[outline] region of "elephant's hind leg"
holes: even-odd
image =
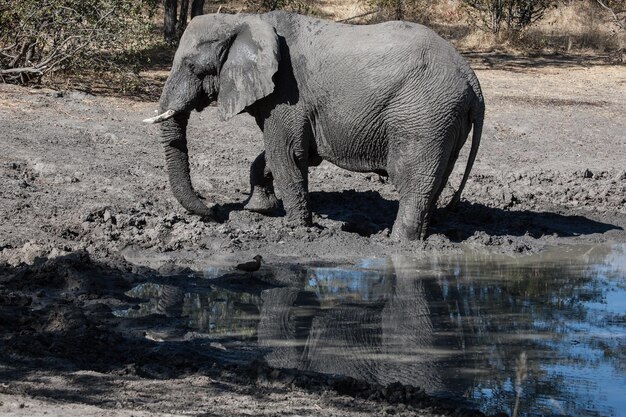
[[[266,164],[265,152],[261,152],[253,162],[251,166],[250,173],[251,195],[244,207],[247,210],[264,214],[270,213],[278,209],[279,202],[275,195],[273,185],[273,176]]]
[[[392,163],[390,170],[394,184],[400,195],[399,208],[392,232],[392,238],[396,240],[422,240],[426,238],[431,217],[449,162],[451,149],[440,139],[435,140],[422,138],[418,144],[406,145],[393,149],[389,156]]]
[[[391,238],[398,241],[423,240],[428,236],[429,226],[433,210],[433,199],[430,193],[422,194],[418,192],[413,192],[400,198],[399,210],[393,226]]]

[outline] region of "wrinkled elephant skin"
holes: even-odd
[[[216,100],[220,117],[225,120],[245,110],[254,117],[263,133],[265,151],[258,156],[251,166],[251,197],[245,208],[263,213],[271,212],[278,204],[277,196],[282,199],[289,221],[298,225],[311,224],[308,190],[308,168],[325,160],[348,170],[389,175],[400,196],[399,209],[391,237],[401,240],[425,239],[433,209],[469,133],[473,129],[472,145],[462,181],[450,204],[457,204],[479,147],[484,114],[484,103],[478,80],[465,61],[449,43],[424,26],[405,22],[389,22],[376,25],[352,26],[281,12],[273,12],[262,15],[205,15],[194,18],[183,35],[160,100],[161,114],[145,121],[161,124],[170,183],[175,197],[190,211],[212,219],[214,213],[196,195],[190,182],[186,129],[190,111],[203,109]]]

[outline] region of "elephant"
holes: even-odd
[[[253,116],[263,134],[264,150],[252,164],[250,172],[251,195],[244,209],[265,213],[274,210],[281,198],[289,224],[312,225],[308,191],[308,168],[325,160],[349,171],[378,173],[389,177],[399,193],[399,208],[390,236],[397,240],[425,239],[432,213],[472,127],[472,145],[461,182],[448,206],[456,206],[478,152],[484,116],[484,101],[478,80],[468,64],[449,43],[422,25],[399,21],[361,26],[337,23],[280,11],[263,14],[214,14],[198,16],[191,21],[181,39],[160,98],[160,115],[144,120],[149,123],[160,123],[172,193],[187,210],[210,219],[215,217],[214,205],[206,206],[194,191],[190,178],[186,131],[191,110],[201,111],[216,100],[219,118],[226,120],[243,111]]]

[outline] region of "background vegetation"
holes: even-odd
[[[158,0],[24,0],[14,1],[0,0],[0,79],[5,82],[25,84],[41,81],[42,77],[61,71],[115,72],[132,70],[136,63],[133,58],[150,40],[153,25],[151,19],[159,4]]]
[[[82,83],[88,87],[98,82],[114,86],[122,94],[136,94],[145,84],[142,71],[167,68],[179,38],[191,17],[200,14],[220,11],[224,13],[255,12],[283,9],[356,24],[365,24],[394,19],[409,20],[427,24],[452,41],[462,50],[483,51],[500,50],[509,53],[583,53],[603,54],[614,61],[623,61],[626,32],[626,0],[236,0],[225,2],[221,0],[0,0],[0,81],[19,84],[48,83],[65,83],[70,87]]]

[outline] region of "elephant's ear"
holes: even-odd
[[[218,100],[218,113],[223,120],[227,120],[258,100],[272,93],[275,87],[272,78],[278,69],[280,54],[277,34],[272,26],[258,18],[254,17],[248,19],[236,29],[233,35],[234,39],[231,45],[226,59],[220,72],[220,82]]]

